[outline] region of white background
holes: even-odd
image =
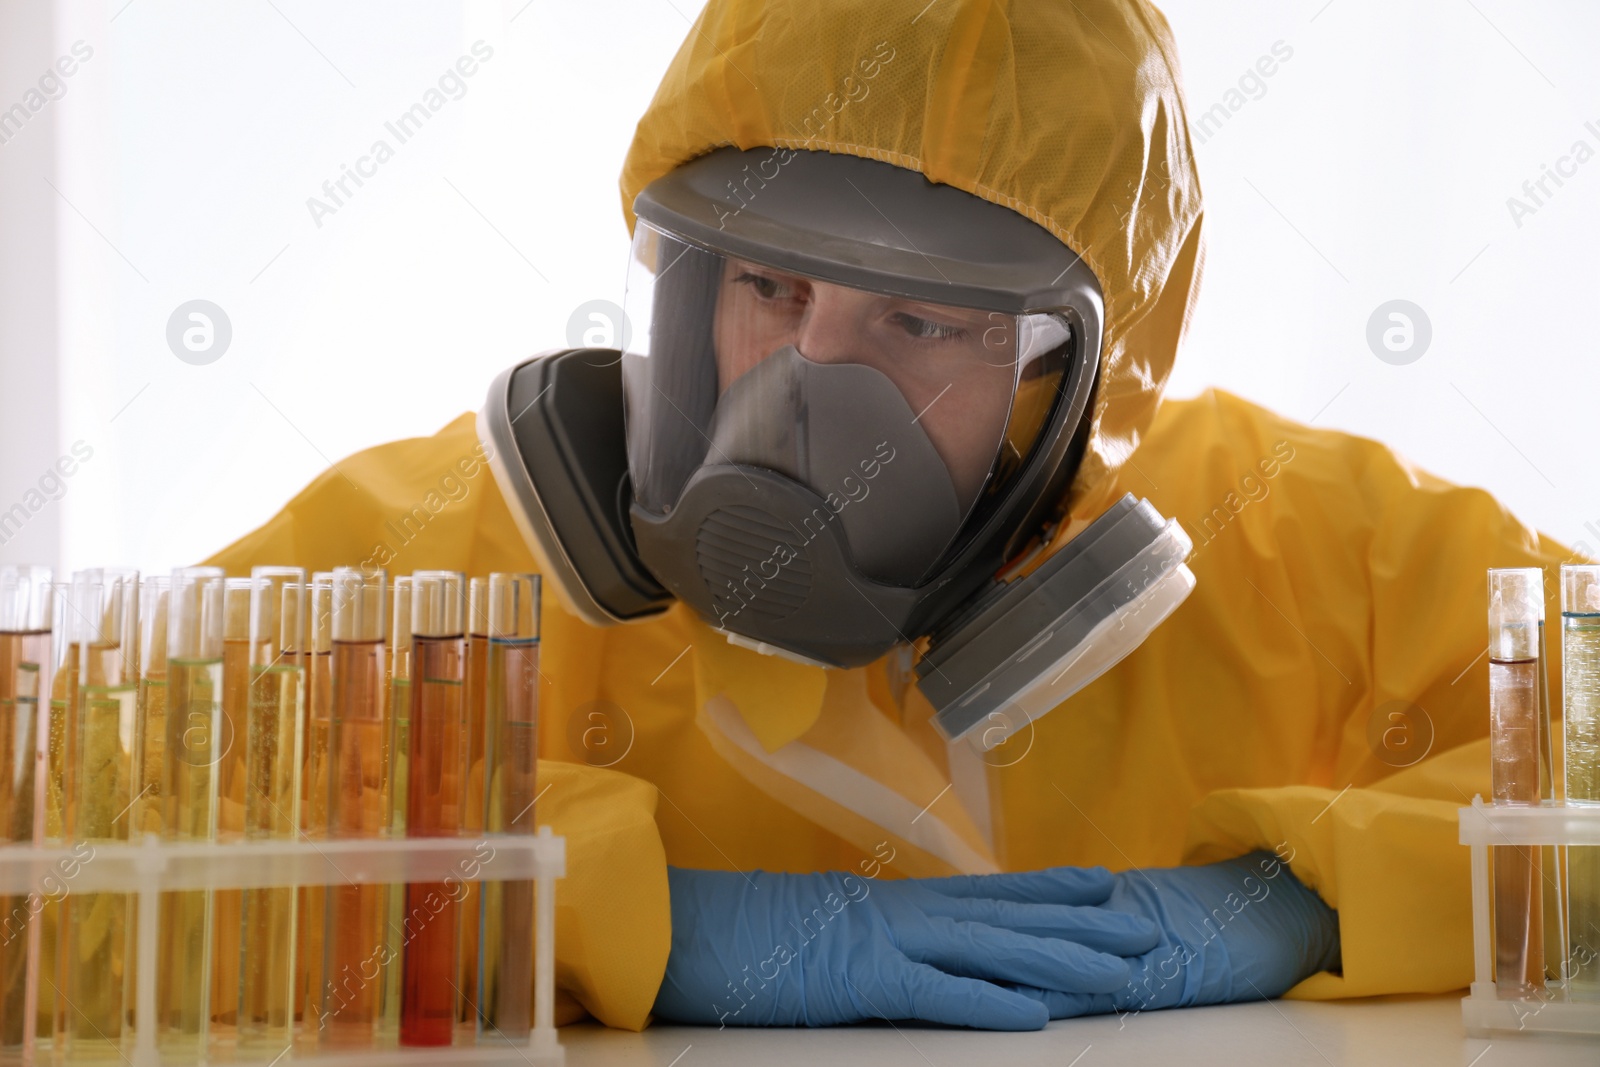
[[[326,3],[307,0],[24,4],[0,4],[0,109],[11,106],[75,40],[95,50],[56,99],[0,149],[0,510],[19,500],[49,464],[80,439],[95,455],[0,553],[0,561],[163,568],[195,560],[263,521],[330,461],[382,440],[429,433],[479,402],[492,375],[528,353],[567,342],[569,317],[586,300],[621,300],[627,250],[616,180],[635,123],[699,7],[691,0]],[[1279,42],[1293,51],[1197,149],[1207,206],[1208,261],[1198,314],[1171,386],[1175,396],[1218,385],[1294,417],[1379,438],[1433,473],[1492,490],[1524,519],[1565,541],[1600,546],[1600,485],[1590,448],[1600,395],[1592,319],[1600,290],[1600,157],[1585,163],[1518,227],[1506,202],[1581,139],[1600,152],[1600,14],[1591,5],[1493,0],[1250,2],[1168,2],[1195,122]],[[494,57],[336,213],[314,223],[305,201],[359,158],[479,38]],[[232,321],[233,343],[217,363],[191,367],[167,349],[166,322],[178,304],[198,297],[220,304]],[[1380,362],[1365,340],[1369,315],[1394,297],[1420,304],[1433,325],[1428,352],[1405,367]]]

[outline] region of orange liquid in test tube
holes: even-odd
[[[419,572],[413,576],[412,658],[409,772],[406,825],[408,837],[455,837],[460,831],[464,770],[464,688],[466,661],[463,576],[449,572]],[[451,1045],[455,1025],[458,924],[456,909],[459,883],[423,883],[407,885],[404,919],[405,945],[400,1025],[400,1044],[410,1046]]]
[[[379,838],[385,823],[382,769],[385,681],[385,574],[340,567],[334,572],[329,755],[331,781],[328,820],[329,838]],[[322,1044],[337,1047],[360,1047],[372,1044],[381,1000],[381,976],[385,955],[385,886],[347,883],[328,887],[325,900],[325,960],[322,999]]]

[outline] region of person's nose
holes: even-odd
[[[817,283],[795,342],[797,349],[804,358],[817,363],[849,363],[864,362],[864,322],[871,297],[839,286]]]

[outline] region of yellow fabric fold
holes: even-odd
[[[1301,983],[1289,995],[1308,1000],[1415,992],[1445,992],[1465,986],[1472,976],[1471,903],[1467,848],[1458,844],[1458,811],[1476,796],[1489,796],[1489,741],[1481,738],[1432,757],[1367,786],[1342,791],[1306,787],[1219,791],[1204,799],[1191,816],[1185,862],[1205,863],[1263,847],[1277,854],[1340,915],[1343,966],[1341,974],[1321,973]]]
[[[541,789],[537,821],[566,838],[567,875],[556,883],[557,984],[562,995],[608,1026],[638,1031],[646,1024],[667,962],[671,927],[664,853],[654,819],[657,797],[655,788],[642,780],[607,770],[541,759],[538,769]],[[583,1013],[568,1008],[562,1022],[573,1021]]]
[[[699,673],[698,698],[702,702],[718,694],[727,695],[768,753],[774,751],[809,731],[821,715],[828,671],[733,645],[704,622],[690,616],[685,619],[692,631],[695,650],[694,666]]]

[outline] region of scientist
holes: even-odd
[[[1445,485],[1373,442],[1292,422],[1222,392],[1161,402],[1200,280],[1203,213],[1173,41],[1159,12],[1132,0],[1053,3],[710,0],[637,128],[620,183],[633,238],[627,304],[636,337],[619,354],[571,350],[512,368],[493,385],[482,418],[351,456],[213,561],[238,574],[261,562],[327,569],[384,553],[390,569],[539,570],[545,577],[540,820],[567,836],[571,858],[558,903],[558,970],[565,1013],[636,1030],[653,1016],[716,1025],[825,1025],[880,1018],[1023,1030],[1063,1017],[1294,995],[1327,998],[1458,989],[1471,979],[1467,858],[1456,842],[1455,808],[1488,786],[1481,576],[1487,566],[1554,566],[1565,554],[1480,491]],[[385,532],[469,453],[493,466],[396,548]]]

